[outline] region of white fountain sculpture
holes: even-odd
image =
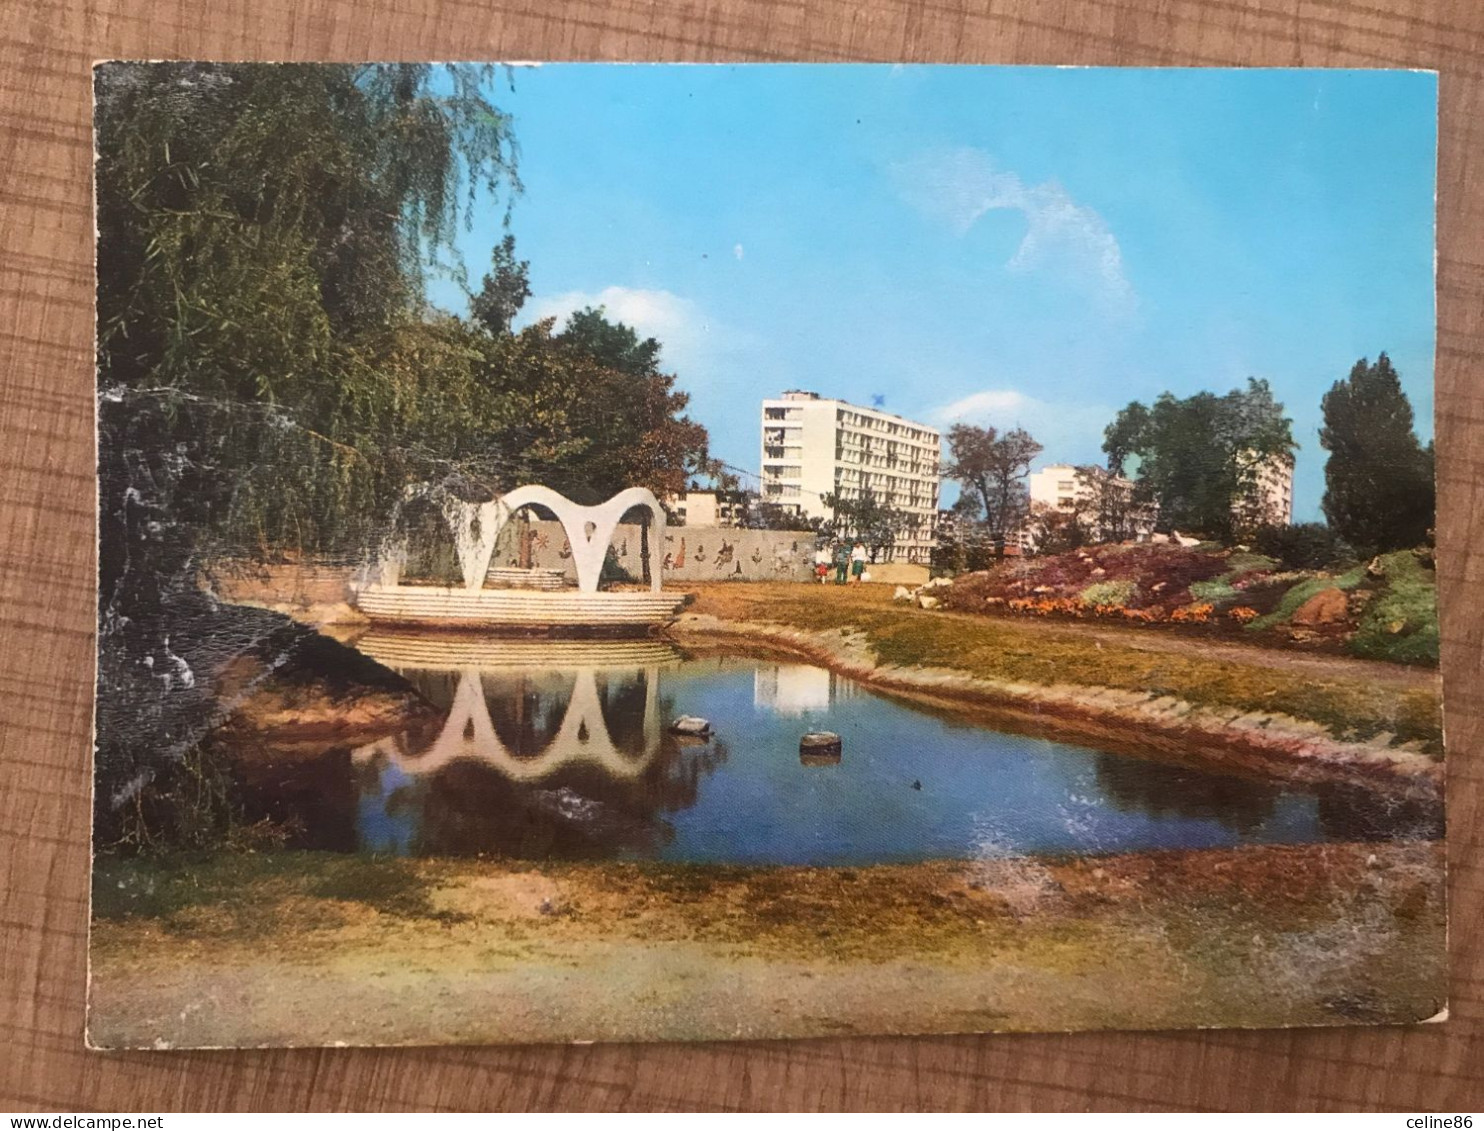
[[[356,588],[356,604],[374,620],[479,627],[632,627],[659,624],[671,618],[685,598],[662,594],[662,569],[657,561],[651,565],[649,592],[598,592],[604,561],[621,518],[634,507],[646,509],[650,526],[650,545],[656,549],[664,544],[666,516],[653,492],[641,487],[627,488],[596,507],[580,505],[544,485],[526,485],[485,503],[470,503],[442,493],[437,501],[454,537],[463,583],[461,589],[406,585],[402,581],[406,545],[393,541],[381,550],[374,581]],[[552,512],[566,533],[577,576],[577,593],[490,589],[486,584],[499,533],[519,510],[534,505]],[[433,494],[426,485],[410,488],[404,502]]]

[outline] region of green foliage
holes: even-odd
[[[1240,574],[1274,570],[1278,563],[1272,558],[1262,553],[1238,551],[1230,554],[1227,560],[1229,569],[1225,577],[1229,580]]]
[[[130,541],[161,542],[162,516],[182,539],[170,550],[175,567],[200,552],[273,557],[289,551],[353,555],[373,543],[408,482],[455,478],[485,493],[521,480],[538,479],[587,502],[637,483],[664,494],[681,488],[688,473],[709,468],[705,429],[683,416],[686,398],[659,367],[659,344],[593,311],[582,311],[559,335],[549,323],[512,335],[508,325],[529,293],[528,268],[508,235],[493,250],[491,271],[471,303],[473,323],[427,311],[422,300],[424,278],[433,256],[447,250],[477,191],[516,191],[510,120],[483,96],[488,68],[419,66],[110,64],[98,70],[99,354],[103,448],[103,587],[115,591]]]
[[[1431,444],[1424,449],[1415,434],[1413,411],[1388,356],[1383,352],[1374,364],[1359,359],[1346,379],[1336,382],[1322,400],[1323,422],[1319,443],[1330,452],[1325,471],[1326,485],[1323,507],[1327,520],[1341,536],[1367,553],[1414,547],[1424,543],[1433,525],[1435,509],[1434,462]]]
[[[1252,543],[1257,550],[1280,563],[1286,570],[1319,570],[1352,564],[1355,560],[1354,550],[1328,526],[1319,522],[1286,525],[1264,525],[1255,532]]]
[[[450,67],[437,94],[427,66],[117,64],[97,69],[98,359],[101,397],[104,591],[117,586],[124,548],[137,535],[149,545],[149,530],[108,504],[125,498],[168,509],[168,522],[190,532],[192,545],[271,555],[275,547],[341,552],[364,542],[372,515],[383,519],[407,478],[427,470],[425,455],[457,448],[470,431],[479,350],[456,320],[421,317],[425,256],[449,245],[474,191],[516,189],[510,120],[482,95],[487,68]],[[152,569],[167,548],[154,544]]]
[[[399,532],[405,540],[405,557],[400,575],[405,581],[454,587],[463,585],[462,567],[453,534],[441,507],[430,498],[412,500],[399,514]]]
[[[1030,509],[1029,520],[1026,525],[1030,543],[1037,555],[1057,555],[1075,551],[1093,541],[1089,525],[1081,514],[1052,505],[1034,504]]]
[[[1423,567],[1414,553],[1403,551],[1384,556],[1378,563],[1385,587],[1366,607],[1357,631],[1350,644],[1351,652],[1364,657],[1402,663],[1436,665],[1439,659],[1439,630],[1436,581],[1433,572]]]
[[[722,469],[709,455],[706,428],[684,416],[690,396],[675,389],[675,375],[661,371],[661,345],[654,337],[641,339],[631,327],[609,320],[601,309],[587,309],[573,314],[555,340],[568,355],[597,365],[598,373],[582,372],[574,388],[581,402],[577,430],[590,441],[579,459],[569,469],[550,468],[551,478],[565,478],[577,500],[586,494],[595,502],[627,486],[645,486],[661,497],[684,491],[691,475],[712,476]]]
[[[1259,464],[1268,459],[1289,459],[1296,446],[1289,421],[1266,381],[1250,377],[1246,387],[1220,396],[1205,391],[1182,399],[1165,392],[1149,407],[1135,401],[1122,410],[1105,431],[1104,450],[1109,459],[1109,469],[1119,475],[1130,458],[1138,458],[1137,487],[1139,500],[1157,503],[1161,524],[1230,545],[1243,530],[1256,524],[1255,492]]]
[[[948,575],[988,568],[993,559],[993,545],[981,521],[982,505],[974,495],[962,492],[950,508],[951,520],[936,524],[934,545],[930,552],[930,564],[932,572],[937,575]]]
[[[1136,582],[1125,579],[1099,582],[1088,586],[1079,593],[1079,602],[1088,607],[1103,606],[1127,607],[1137,590]]]
[[[1232,586],[1228,579],[1224,576],[1219,578],[1203,581],[1192,582],[1188,587],[1192,600],[1199,602],[1216,603],[1234,598],[1237,594],[1237,590]]]

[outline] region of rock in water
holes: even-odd
[[[675,719],[671,724],[669,729],[673,734],[696,737],[708,737],[712,732],[712,727],[708,720],[693,716],[682,716]]]
[[[809,732],[801,737],[799,747],[801,762],[807,765],[833,764],[839,762],[842,754],[842,741],[840,736],[833,732]]]

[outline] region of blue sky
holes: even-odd
[[[1040,462],[1099,462],[1102,428],[1128,400],[1233,388],[1250,375],[1268,378],[1295,421],[1297,519],[1319,518],[1324,452],[1318,447],[1319,397],[1359,359],[1387,351],[1403,377],[1424,440],[1432,435],[1435,76],[1413,72],[1084,69],[923,66],[614,66],[570,64],[519,68],[492,93],[514,117],[525,189],[510,215],[520,257],[530,260],[533,295],[522,322],[595,303],[657,339],[722,460],[757,471],[759,399],[793,387],[811,388],[945,427],[955,421],[1028,428],[1047,448]],[[477,281],[502,230],[504,204],[489,201],[460,242],[470,276]],[[462,310],[461,290],[447,280],[432,284],[433,301]]]

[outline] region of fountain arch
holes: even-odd
[[[635,508],[647,512],[647,544],[653,548],[664,546],[666,513],[653,493],[642,487],[626,488],[599,505],[578,505],[550,487],[529,483],[487,502],[475,503],[447,496],[438,501],[456,543],[463,586],[439,588],[402,584],[400,565],[406,558],[406,546],[387,547],[374,581],[356,590],[357,605],[374,620],[488,627],[635,627],[662,623],[672,617],[684,599],[662,595],[662,568],[649,562],[649,592],[598,592],[604,563],[621,520]],[[567,537],[577,578],[577,591],[544,592],[491,589],[486,584],[499,533],[517,512],[531,505],[554,515]],[[423,486],[409,488],[408,498],[429,492]]]
[[[651,540],[655,545],[663,542],[666,519],[665,512],[654,495],[646,488],[632,487],[619,492],[602,504],[587,506],[574,503],[556,491],[540,485],[528,485],[516,489],[498,500],[503,510],[501,525],[523,506],[535,504],[551,512],[561,524],[571,547],[580,592],[597,593],[604,560],[620,521],[625,514],[636,507],[649,511],[652,530]],[[482,560],[483,570],[475,575],[482,580],[493,552],[493,537],[484,552]],[[658,570],[651,570],[651,591],[659,592],[661,581]]]

